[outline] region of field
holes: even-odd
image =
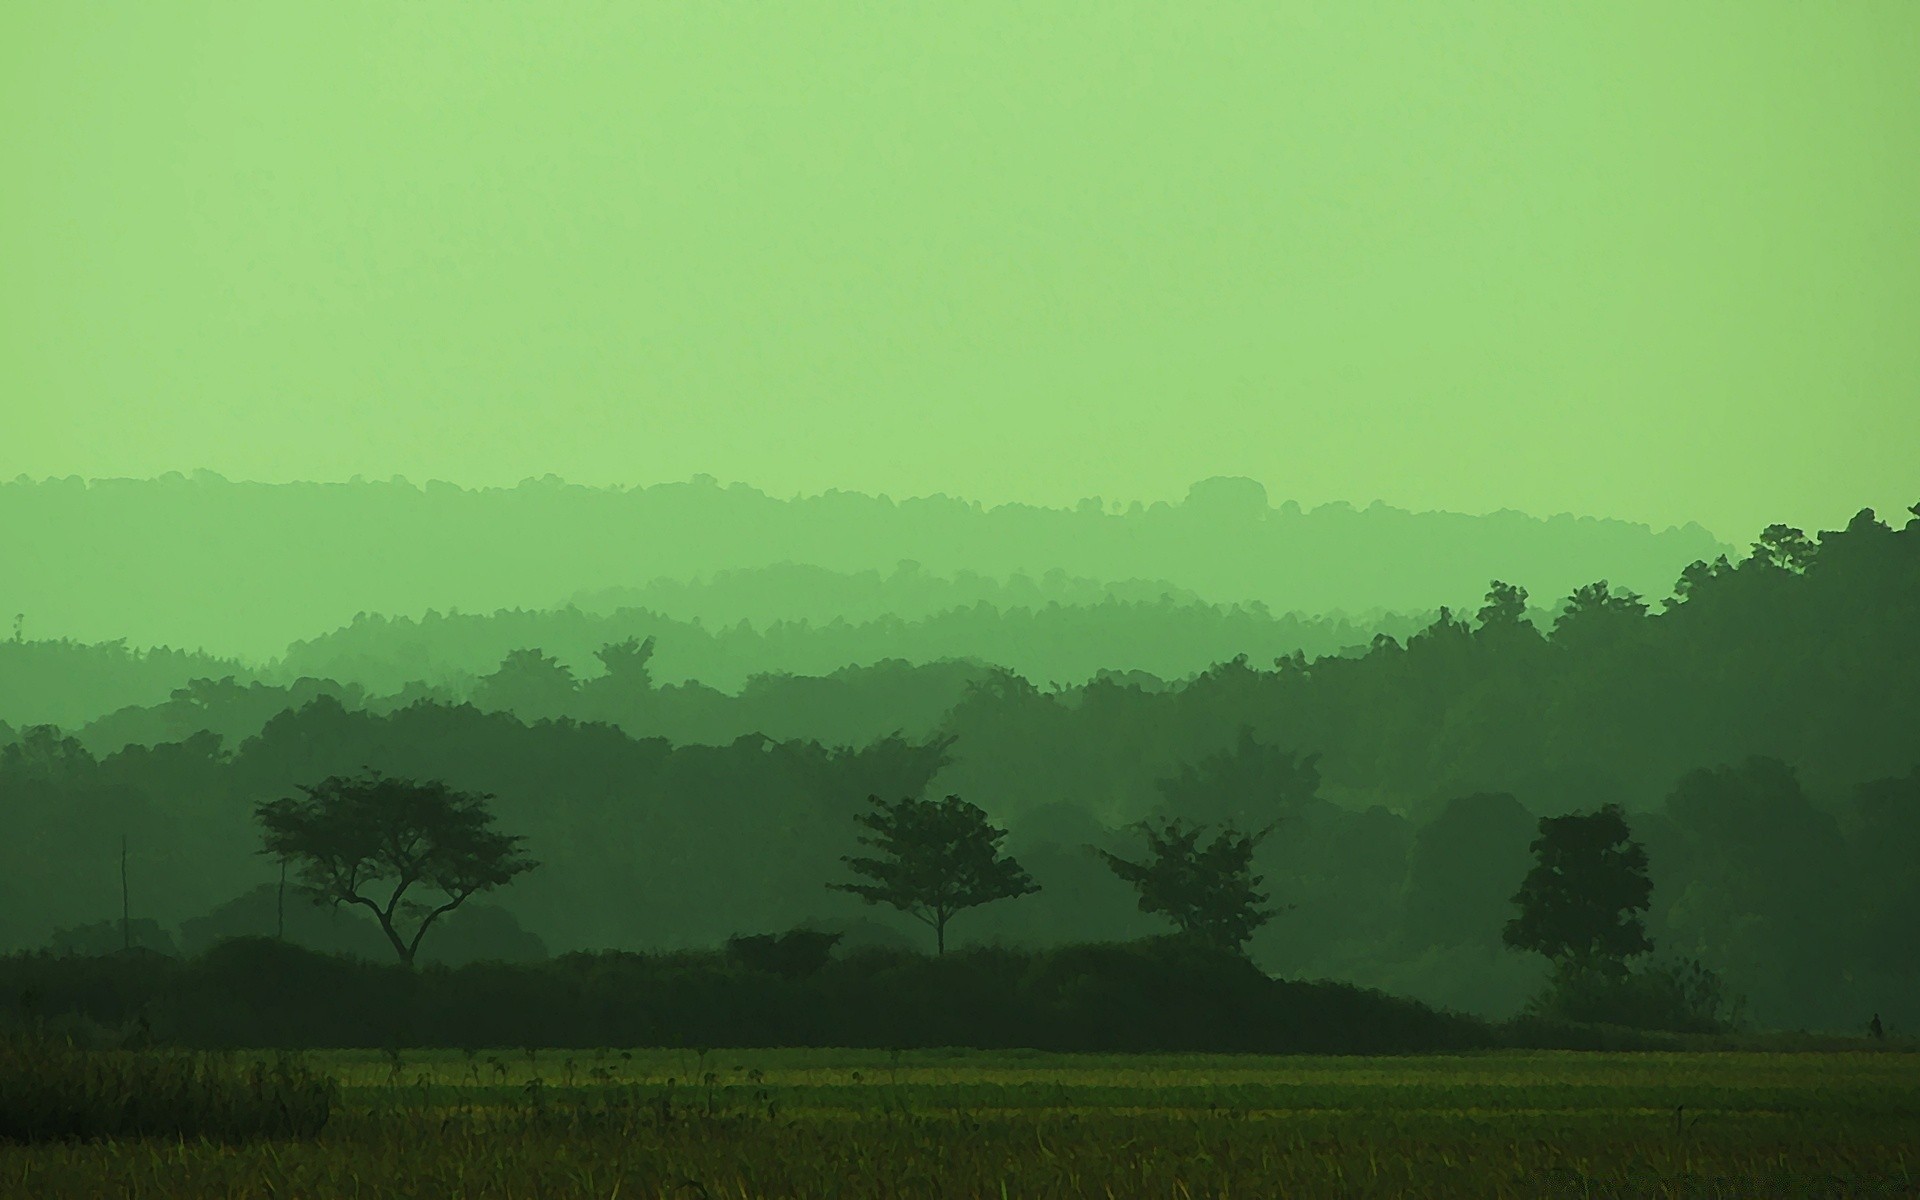
[[[0,1146],[0,1195],[11,1197],[486,1197],[714,1200],[724,1197],[1274,1197],[1287,1196],[1642,1197],[1920,1196],[1920,1058],[1910,1053],[1513,1053],[1387,1058],[1080,1056],[1000,1051],[512,1051],[316,1053],[307,1060],[341,1081],[341,1106],[318,1139],[233,1145],[157,1140]]]

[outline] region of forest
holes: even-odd
[[[1166,934],[1099,856],[1138,852],[1142,821],[1179,819],[1211,827],[1272,827],[1252,863],[1280,912],[1250,936],[1247,957],[1273,977],[1340,980],[1484,1018],[1511,1016],[1544,986],[1546,963],[1501,944],[1541,819],[1619,805],[1649,864],[1651,962],[1704,966],[1761,1028],[1857,1029],[1871,1011],[1899,1030],[1919,1027],[1920,765],[1913,736],[1920,702],[1920,518],[1895,529],[1864,509],[1842,530],[1765,529],[1746,555],[1692,561],[1659,602],[1597,578],[1538,608],[1523,581],[1490,580],[1474,612],[1441,607],[1419,628],[1339,649],[1228,656],[1173,680],[1120,663],[1074,684],[1039,680],[979,658],[893,659],[823,674],[757,674],[736,694],[653,676],[683,626],[616,605],[616,623],[577,608],[417,621],[362,619],[331,638],[336,673],[271,684],[213,658],[19,637],[0,646],[0,679],[47,669],[98,676],[94,699],[161,686],[169,671],[222,670],[66,729],[50,723],[0,726],[0,783],[10,835],[0,845],[0,939],[13,948],[101,952],[133,938],[163,953],[200,954],[230,935],[269,935],[377,961],[389,954],[371,923],[346,911],[276,901],[275,865],[262,855],[255,807],[326,777],[369,768],[482,794],[543,867],[454,911],[424,944],[421,961],[540,960],[576,952],[713,950],[731,938],[803,928],[840,934],[842,948],[932,949],[920,925],[827,886],[844,880],[868,797],[960,796],[987,812],[1039,890],[957,915],[947,944],[1030,950]],[[472,662],[476,646],[509,647],[484,673],[432,670]],[[591,674],[557,657],[604,633]],[[131,916],[122,917],[122,838]]]

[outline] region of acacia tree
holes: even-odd
[[[1159,825],[1144,821],[1139,827],[1147,840],[1147,856],[1135,863],[1103,850],[1097,851],[1116,874],[1138,890],[1140,910],[1170,918],[1184,935],[1210,946],[1241,954],[1254,931],[1282,910],[1260,908],[1270,897],[1257,889],[1263,878],[1252,873],[1253,849],[1273,831],[1273,823],[1247,834],[1228,824],[1205,847],[1199,843],[1206,826],[1187,827],[1177,819]]]
[[[524,837],[504,835],[489,829],[494,817],[485,808],[492,795],[457,792],[439,781],[414,782],[367,771],[357,778],[331,776],[316,785],[299,785],[304,797],[278,799],[255,807],[264,829],[264,853],[297,862],[317,904],[356,904],[372,911],[403,964],[412,966],[421,941],[432,923],[476,893],[502,885],[540,864],[517,854]],[[445,893],[447,900],[436,907],[404,899],[416,883]],[[396,913],[419,921],[410,937],[403,937]]]
[[[1562,970],[1595,971],[1614,979],[1626,975],[1625,959],[1652,950],[1641,915],[1648,908],[1652,889],[1644,846],[1633,840],[1619,804],[1608,804],[1592,814],[1575,814],[1539,820],[1540,835],[1529,846],[1537,859],[1513,899],[1521,912],[1506,924],[1502,938],[1509,947],[1540,953]]]
[[[883,857],[843,857],[842,861],[871,883],[828,883],[827,888],[861,896],[868,903],[886,903],[931,926],[936,933],[936,954],[944,954],[944,928],[954,913],[999,899],[1014,898],[1041,890],[1014,859],[1002,856],[998,845],[1008,831],[990,825],[983,810],[953,794],[938,802],[905,798],[892,805],[870,794],[875,811],[858,815],[855,819],[874,833],[857,840],[876,849]]]

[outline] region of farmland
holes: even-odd
[[[158,1139],[0,1146],[0,1194],[42,1197],[787,1197],[1742,1196],[1920,1196],[1920,1074],[1913,1054],[1895,1051],[1634,1053],[1547,1051],[1392,1057],[1077,1055],[965,1050],[508,1050],[316,1052],[306,1062],[340,1082],[339,1107],[317,1138],[228,1144]]]

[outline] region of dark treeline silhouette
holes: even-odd
[[[1381,632],[1401,639],[1430,623],[1433,614],[1273,615],[1256,606],[1209,605],[1169,595],[1161,600],[1110,599],[1003,610],[986,601],[913,619],[880,616],[857,623],[782,621],[760,630],[744,624],[715,628],[641,609],[525,611],[469,614],[431,612],[419,619],[362,614],[340,630],[299,642],[266,667],[169,650],[129,651],[122,641],[93,646],[66,640],[0,641],[0,720],[17,727],[47,722],[71,729],[96,753],[212,727],[233,743],[251,734],[273,713],[325,692],[345,698],[358,688],[381,710],[423,699],[487,701],[481,683],[517,651],[534,646],[565,668],[564,690],[604,691],[601,649],[629,638],[655,641],[646,670],[652,684],[687,687],[670,710],[652,715],[650,728],[676,740],[726,740],[749,729],[842,742],[868,740],[896,727],[926,729],[958,699],[962,683],[982,678],[989,663],[1041,680],[1081,682],[1128,662],[1127,676],[1149,686],[1195,673],[1233,653],[1322,655],[1365,646]],[[548,712],[535,695],[507,707],[532,719],[580,705],[564,698]],[[835,692],[796,703],[781,694],[795,687]],[[883,714],[906,704],[912,715],[890,722]]]
[[[825,675],[846,666],[895,659],[919,663],[965,658],[999,665],[1044,682],[1080,683],[1117,664],[1161,678],[1189,676],[1238,651],[1271,657],[1302,651],[1317,656],[1365,646],[1382,633],[1402,639],[1431,622],[1434,612],[1312,616],[1268,613],[1261,605],[1106,599],[1090,603],[1001,608],[987,601],[911,619],[883,615],[859,622],[782,620],[757,629],[744,621],[720,629],[673,620],[652,610],[621,608],[601,615],[570,608],[471,614],[429,613],[419,619],[363,614],[341,629],[290,645],[286,654],[260,672],[263,678],[319,677],[359,683],[375,694],[391,694],[409,685],[438,686],[464,698],[514,650],[537,646],[583,681],[601,672],[594,658],[601,646],[632,636],[656,638],[658,651],[650,669],[660,685],[692,681],[734,693],[760,675]]]
[[[1529,623],[1520,587],[1496,582],[1472,619],[1445,613],[1404,644],[1387,637],[1355,656],[1285,657],[1267,671],[1236,658],[1176,687],[1148,688],[1122,676],[1052,693],[1002,669],[973,682],[930,732],[831,750],[812,740],[747,734],[709,745],[649,735],[683,697],[651,683],[645,642],[603,646],[608,684],[556,687],[546,698],[581,711],[549,721],[425,701],[378,712],[326,694],[279,713],[231,749],[211,733],[96,757],[76,739],[34,727],[0,751],[9,836],[0,847],[0,936],[23,948],[118,912],[117,837],[131,844],[136,916],[183,925],[264,884],[250,807],[363,766],[497,796],[499,818],[545,866],[497,903],[554,951],[716,947],[735,935],[802,925],[844,934],[847,951],[925,932],[825,888],[852,854],[867,798],[960,794],[1010,830],[1006,845],[1041,890],[967,914],[959,942],[1035,946],[1125,939],[1167,931],[1099,854],[1139,861],[1133,822],[1179,819],[1249,831],[1272,824],[1251,862],[1278,914],[1251,935],[1253,961],[1287,976],[1340,978],[1478,1012],[1510,1013],[1542,986],[1545,964],[1501,943],[1543,818],[1619,806],[1652,882],[1644,929],[1665,963],[1692,957],[1721,973],[1760,1024],[1856,1030],[1870,1011],[1898,1030],[1920,1023],[1913,916],[1920,847],[1920,760],[1911,736],[1920,707],[1920,519],[1897,531],[1866,514],[1815,539],[1773,526],[1746,559],[1692,565],[1660,612],[1632,592],[1599,582],[1572,590],[1548,630]],[[483,700],[515,702],[522,675],[556,684],[559,663],[531,648]]]
[[[94,701],[75,735],[97,755],[211,728],[233,745],[256,732],[271,715],[324,693],[382,713],[420,700],[469,701],[531,720],[561,716],[616,721],[675,741],[726,742],[748,731],[841,744],[864,743],[897,729],[927,737],[972,684],[991,679],[1009,660],[1048,663],[1063,670],[1039,676],[1050,681],[1108,677],[1158,691],[1169,683],[1150,669],[1066,671],[1123,659],[1164,671],[1186,666],[1189,676],[1248,646],[1281,651],[1358,649],[1380,633],[1412,633],[1425,625],[1417,616],[1387,615],[1358,628],[1343,618],[1270,618],[1248,610],[1109,604],[1000,613],[981,606],[910,625],[889,621],[817,628],[783,624],[763,633],[743,627],[712,631],[626,610],[603,618],[573,611],[434,616],[418,621],[363,617],[344,630],[302,645],[268,671],[188,678],[159,696],[123,687],[114,649],[94,663],[70,643],[31,678],[53,677],[56,664],[70,669],[45,693],[20,684],[0,718],[18,726],[47,722],[47,694]],[[14,654],[34,652],[45,643],[0,644],[0,682]],[[874,660],[807,673],[789,671],[795,664],[852,662]],[[605,652],[628,641],[634,651],[609,665]],[[700,679],[745,679],[732,693]],[[781,669],[758,670],[768,659]]]
[[[0,522],[17,562],[61,563],[61,569],[0,576],[0,614],[22,612],[39,635],[203,647],[265,660],[293,639],[336,626],[362,611],[394,614],[546,607],[582,591],[794,561],[848,573],[887,568],[911,559],[936,574],[970,571],[995,577],[1050,568],[1093,579],[1169,578],[1213,602],[1260,600],[1277,612],[1408,611],[1470,600],[1489,577],[1524,579],[1547,595],[1600,576],[1643,590],[1664,585],[1681,565],[1725,549],[1698,525],[1658,532],[1630,523],[1558,516],[1544,521],[1509,510],[1481,517],[1329,503],[1304,513],[1294,502],[1270,505],[1263,486],[1244,478],[1196,483],[1182,502],[1119,507],[1096,498],[1060,510],[1011,503],[993,508],[943,495],[902,500],[837,491],[788,501],[707,477],[634,489],[581,487],[549,476],[510,488],[466,489],[440,482],[244,483],[197,471],[147,480],[18,479],[0,486]]]
[[[41,1019],[78,1041],[111,1044],[141,1020],[168,1043],[201,1047],[526,1047],[576,1050],[643,1045],[703,1048],[802,1045],[901,1049],[962,1046],[1134,1052],[1401,1053],[1529,1044],[1527,1026],[1508,1029],[1351,985],[1273,980],[1239,957],[1165,937],[1033,951],[978,946],[938,957],[872,948],[828,959],[805,973],[764,971],[722,951],[575,953],[536,966],[483,963],[421,971],[324,955],[270,938],[244,936],[182,963],[154,954],[75,959],[33,954],[0,958],[0,1019]],[[583,1052],[572,1062],[558,1055],[543,1060],[558,1083],[570,1069],[584,1083],[597,1060]],[[468,1059],[480,1082],[496,1082],[494,1054]]]
[[[193,679],[217,680],[232,677],[244,684],[258,679],[254,669],[238,660],[162,647],[147,649],[129,648],[124,638],[109,642],[85,643],[67,639],[26,638],[0,641],[0,722],[13,727],[45,723],[73,729],[124,707],[161,705]]]

